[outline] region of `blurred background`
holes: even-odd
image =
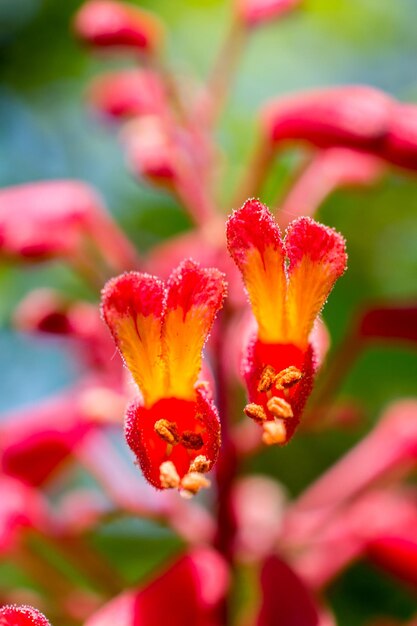
[[[114,217],[141,251],[190,226],[184,211],[168,195],[137,183],[127,172],[114,129],[90,113],[83,98],[90,77],[121,64],[102,60],[84,50],[71,35],[70,22],[81,2],[77,0],[0,0],[0,187],[49,178],[77,178],[93,184],[103,196]],[[417,25],[415,0],[306,0],[304,9],[277,23],[257,30],[243,58],[236,85],[217,133],[225,156],[224,208],[229,213],[228,199],[248,157],[256,131],[256,111],[267,98],[306,88],[362,82],[382,89],[405,101],[417,102]],[[349,271],[337,286],[323,314],[334,343],[338,343],[358,305],[365,300],[394,299],[417,300],[417,178],[392,169],[374,188],[336,192],[320,209],[318,219],[339,229],[348,240]],[[417,394],[417,355],[402,347],[371,348],[360,359],[343,386],[340,395],[358,400],[365,408],[362,424],[352,431],[297,436],[288,448],[264,450],[246,469],[274,475],[293,496],[358,440],[392,399]],[[77,377],[77,369],[59,340],[42,341],[17,335],[10,326],[10,316],[15,306],[32,287],[55,286],[93,301],[95,296],[58,262],[24,269],[1,262],[0,275],[0,412],[22,407],[62,389]],[[204,78],[227,30],[230,3],[218,0],[141,0],[140,5],[152,9],[164,19],[169,29],[168,61],[180,74]],[[329,596],[340,625],[355,626],[364,623],[368,617],[385,614],[406,619],[417,605],[415,596],[363,562],[350,568],[331,588]],[[136,581],[178,547],[176,539],[163,529],[135,522],[129,526],[108,528],[99,539]],[[267,203],[286,182],[292,154],[279,159],[264,199]],[[7,564],[0,565],[0,587],[11,571]],[[129,552],[134,544],[136,557],[133,561]]]

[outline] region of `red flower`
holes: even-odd
[[[78,36],[92,46],[101,48],[119,47],[148,52],[152,52],[160,45],[162,38],[162,27],[157,17],[150,13],[130,4],[111,0],[89,0],[84,4],[76,15],[74,27]]]
[[[225,291],[223,275],[215,269],[204,269],[191,260],[182,263],[172,274],[166,285],[156,277],[134,272],[122,275],[108,282],[103,291],[102,312],[125,362],[143,395],[128,408],[126,423],[127,442],[135,454],[148,481],[157,488],[180,487],[185,493],[194,492],[208,483],[202,475],[212,467],[218,452],[220,441],[220,426],[218,416],[204,383],[196,385],[201,366],[201,353],[216,314],[221,306]]]
[[[284,242],[281,237],[279,228],[266,207],[256,200],[248,200],[241,209],[233,213],[228,222],[227,231],[229,251],[241,272],[258,326],[258,332],[249,346],[243,368],[243,372],[248,389],[250,403],[245,409],[245,413],[263,425],[264,432],[263,439],[267,444],[286,443],[293,434],[308,396],[311,391],[316,364],[314,351],[309,339],[315,321],[337,278],[342,275],[346,267],[345,241],[337,232],[308,218],[298,218],[288,228]]]
[[[0,608],[0,626],[50,626],[50,624],[46,618],[35,608],[25,605],[18,606],[16,605],[7,605]]]

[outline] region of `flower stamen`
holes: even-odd
[[[181,442],[184,447],[194,450],[200,450],[204,443],[203,438],[200,433],[198,433],[188,430],[189,431],[184,431],[181,437]]]
[[[275,383],[276,373],[275,369],[271,365],[267,365],[264,369],[258,384],[257,391],[261,393],[268,392],[272,387]]]
[[[285,399],[274,396],[268,400],[267,405],[268,410],[276,417],[285,419],[293,417],[293,411],[291,406]]]
[[[178,432],[176,423],[167,421],[166,419],[161,419],[155,422],[154,429],[158,436],[166,442],[171,445],[175,445],[179,442],[180,438]]]
[[[198,455],[192,462],[190,465],[189,471],[192,473],[194,472],[203,473],[203,474],[209,471],[209,467],[210,465],[209,461],[206,456],[202,455]]]
[[[297,367],[293,366],[289,366],[278,373],[275,377],[274,383],[277,389],[277,390],[281,390],[288,389],[295,385],[302,379],[303,375],[301,371]]]
[[[205,478],[201,473],[197,472],[190,472],[184,476],[181,481],[181,495],[185,498],[190,498],[195,495],[203,488],[208,488],[210,485],[210,481]]]
[[[244,411],[246,416],[258,422],[262,422],[266,420],[267,416],[262,406],[254,403],[250,403],[245,406]]]
[[[263,429],[264,431],[262,437],[263,442],[267,445],[277,445],[285,443],[287,439],[287,434],[285,424],[282,419],[272,421],[266,421],[263,425]]]
[[[179,487],[180,483],[180,478],[175,466],[172,461],[164,461],[160,466],[160,480],[162,488],[175,488]]]

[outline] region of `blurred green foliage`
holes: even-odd
[[[73,39],[69,23],[81,0],[0,0],[0,144],[3,156],[0,162],[0,186],[49,178],[79,178],[94,184],[103,195],[112,213],[142,251],[189,226],[181,208],[165,194],[139,185],[127,174],[113,128],[106,127],[83,106],[83,93],[90,77],[109,68],[109,62],[89,54]],[[229,198],[247,160],[256,132],[256,109],[265,99],[297,89],[354,82],[372,84],[408,101],[417,100],[417,29],[415,0],[306,0],[304,9],[277,25],[272,24],[255,34],[245,54],[235,88],[217,134],[225,153],[224,209],[230,212]],[[393,171],[373,190],[337,192],[320,210],[319,219],[341,231],[348,238],[349,270],[336,288],[323,314],[335,343],[339,342],[357,306],[365,299],[398,298],[417,299],[417,179]],[[269,473],[281,480],[294,495],[359,439],[389,401],[416,393],[417,354],[401,348],[378,347],[364,354],[345,382],[340,395],[360,399],[366,410],[366,419],[357,432],[299,435],[285,451],[267,450],[245,469]],[[17,302],[33,287],[54,285],[77,296],[92,297],[65,268],[56,263],[28,270],[3,264],[0,268],[0,340],[1,354],[0,408],[4,410],[35,401],[68,384],[77,374],[62,344],[54,342],[46,344],[16,336],[9,328],[10,315]],[[179,71],[203,79],[227,29],[230,4],[221,0],[144,0],[137,3],[156,11],[165,21],[169,30],[168,63]],[[405,619],[417,604],[410,594],[367,566],[358,564],[330,590],[337,617],[342,626],[358,626],[373,615],[385,613]],[[150,572],[167,554],[179,547],[173,538],[154,527],[112,525],[92,539],[115,560],[131,582]],[[274,189],[267,190],[264,200],[271,201],[288,176],[288,158],[277,163]]]

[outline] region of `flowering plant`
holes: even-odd
[[[78,361],[77,383],[51,399],[4,416],[0,424],[0,546],[3,562],[13,560],[28,579],[1,592],[0,626],[76,626],[145,626],[160,623],[184,625],[331,626],[341,622],[327,590],[356,561],[370,561],[412,589],[417,586],[416,492],[407,478],[417,459],[417,400],[400,398],[385,409],[369,432],[292,499],[276,479],[250,471],[263,456],[279,464],[300,437],[312,442],[333,432],[349,433],[360,427],[365,409],[357,402],[341,403],[337,394],[342,381],[368,346],[386,343],[416,347],[417,307],[413,302],[369,302],[365,299],[337,346],[329,354],[330,334],[320,314],[337,281],[343,291],[349,243],[340,232],[315,217],[324,200],[340,186],[373,186],[389,168],[413,175],[417,167],[416,107],[372,87],[356,85],[319,89],[271,101],[258,112],[257,143],[233,200],[223,201],[218,189],[222,162],[216,131],[245,43],[266,23],[291,18],[303,10],[298,0],[237,0],[231,3],[231,27],[219,59],[205,84],[189,86],[165,63],[166,28],[156,14],[120,0],[84,0],[73,20],[73,33],[90,53],[128,60],[128,67],[94,79],[86,94],[89,106],[119,126],[121,144],[132,176],[173,196],[190,218],[190,230],[146,252],[138,251],[91,186],[78,180],[46,180],[0,189],[0,255],[9,263],[29,267],[59,260],[89,289],[90,298],[74,297],[54,289],[31,290],[17,308],[12,319],[20,331],[64,341]],[[127,555],[136,572],[129,579],[115,556],[100,548],[100,532],[125,519],[146,521],[178,538],[174,555],[144,578],[137,574],[142,554]],[[261,200],[278,156],[291,145],[305,156],[302,168],[294,168],[290,189],[270,210]],[[236,600],[242,588],[248,597]]]

